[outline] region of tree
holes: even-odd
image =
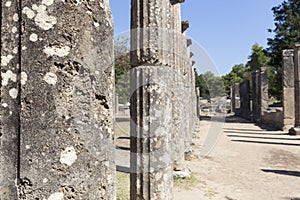
[[[286,0],[279,5],[272,8],[274,15],[275,27],[273,30],[269,29],[269,32],[275,33],[274,38],[268,38],[268,52],[271,58],[270,63],[272,67],[270,71],[274,76],[269,78],[271,84],[270,89],[271,87],[270,93],[271,95],[280,99],[282,98],[282,71],[281,67],[282,55],[282,50],[287,49],[293,48],[294,44],[300,41],[300,0]]]
[[[203,74],[198,75],[197,71],[195,71],[195,77],[196,87],[199,87],[200,89],[200,93],[201,97],[203,97],[208,98],[209,96],[209,91],[205,80],[204,79]]]
[[[115,77],[116,91],[116,95],[118,95],[119,99],[119,103],[125,104],[125,103],[129,102],[130,94],[130,82],[129,71],[131,66],[130,65],[129,43],[129,38],[125,37],[120,37],[115,40],[114,52],[115,54]]]
[[[235,83],[241,83],[244,79],[246,75],[246,66],[245,68],[244,64],[238,64],[233,66],[231,72],[223,76],[222,75],[223,84],[224,82],[225,91],[228,96],[230,95],[230,90],[231,86]]]
[[[225,92],[224,91],[224,87],[223,82],[221,77],[215,76],[212,72],[208,71],[203,74],[197,75],[196,73],[196,86],[199,87],[200,87],[200,92],[202,97],[216,97],[223,96]]]
[[[267,54],[267,51],[261,46],[259,46],[256,42],[252,47],[252,51],[250,57],[249,55],[249,60],[246,65],[249,71],[253,71],[251,72],[258,70],[262,67],[268,67],[269,65],[270,59]]]

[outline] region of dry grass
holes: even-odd
[[[130,175],[126,173],[121,172],[117,172],[117,200],[129,200],[130,198]]]

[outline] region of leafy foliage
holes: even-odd
[[[225,92],[224,89],[224,85],[221,77],[217,76],[215,76],[212,72],[208,71],[206,73],[198,75],[197,73],[196,76],[196,86],[199,87],[200,87],[200,92],[202,97],[207,97],[205,98],[214,97],[223,96]]]
[[[249,60],[246,65],[249,71],[254,71],[258,70],[262,67],[268,67],[269,65],[270,59],[267,54],[267,51],[261,46],[259,46],[256,42],[252,47],[252,51],[250,57],[249,55]]]
[[[130,65],[129,42],[129,38],[125,37],[120,37],[115,40],[114,52],[115,54],[115,77],[116,91],[116,95],[118,95],[119,99],[119,103],[125,104],[125,103],[129,102],[130,94],[130,77],[129,75]]]
[[[293,48],[294,44],[300,41],[300,0],[285,0],[279,5],[272,8],[274,14],[275,28],[268,31],[275,34],[274,38],[268,38],[268,42],[269,48],[267,49],[271,59],[270,63],[272,67],[269,71],[270,71],[269,75],[270,89],[269,93],[273,96],[281,100],[282,94],[282,71],[281,66],[282,54],[282,50],[289,49]]]
[[[240,83],[244,80],[246,73],[246,66],[245,68],[244,64],[236,64],[238,65],[234,65],[231,72],[223,76],[222,75],[222,79],[224,83],[225,91],[228,96],[230,95],[230,90],[231,86],[235,83]]]

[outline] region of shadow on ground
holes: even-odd
[[[269,173],[273,173],[282,175],[286,175],[291,176],[300,177],[300,171],[296,171],[282,170],[265,169],[260,169],[264,172]]]
[[[300,144],[287,143],[277,142],[270,142],[258,141],[242,140],[231,140],[232,142],[247,143],[263,144],[275,145],[279,145],[292,146],[300,146]]]
[[[274,137],[257,137],[253,136],[237,135],[226,135],[229,137],[247,138],[256,139],[266,139],[270,140],[268,139],[281,140],[288,140],[295,141],[300,140],[300,138],[290,138]],[[256,134],[259,134],[268,135],[268,134],[258,133]],[[277,135],[284,135],[286,134],[275,134]],[[276,135],[274,134],[269,134],[270,135]],[[251,133],[246,133],[249,134],[253,134]]]

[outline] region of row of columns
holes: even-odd
[[[195,76],[193,65],[191,58],[191,54],[188,48],[191,44],[191,40],[186,38],[186,30],[189,26],[188,21],[181,21],[180,12],[180,4],[184,1],[155,0],[151,1],[137,0],[132,0],[131,25],[131,137],[131,176],[130,174],[131,188],[130,195],[131,199],[173,199],[173,169],[178,170],[183,169],[184,153],[191,145],[192,135],[196,125],[197,115],[196,103]]]
[[[116,171],[114,154],[115,140],[113,123],[114,117],[114,90],[113,21],[108,1],[62,1],[2,0],[1,5],[1,32],[0,139],[0,200],[23,199],[116,199],[115,175]],[[189,25],[187,21],[181,22],[180,5],[184,0],[132,0],[131,43],[131,159],[131,199],[172,199],[173,171],[183,167],[184,153],[189,148],[197,119],[195,77],[191,54],[188,48],[191,43],[185,32]]]
[[[249,79],[247,79],[241,83],[235,83],[231,88],[231,103],[232,111],[237,115],[242,117],[260,123],[265,110],[268,108],[268,87],[267,68],[259,68],[261,69],[251,73]]]
[[[284,130],[289,130],[290,134],[300,134],[300,88],[300,75],[299,68],[300,50],[300,45],[296,43],[294,49],[283,50],[282,55],[282,63],[283,77],[282,81],[283,91],[283,99],[282,128]],[[232,99],[232,111],[241,116],[247,118],[246,116],[250,116],[249,113],[250,107],[248,104],[251,100],[247,98],[251,92],[252,98],[252,103],[251,112],[252,120],[256,122],[261,122],[262,117],[264,113],[268,107],[268,85],[267,68],[261,68],[260,70],[251,73],[251,89],[247,87],[247,89],[241,89],[241,87],[245,87],[245,84],[247,84],[248,80],[240,84],[234,84],[231,89]],[[240,99],[241,107],[237,106],[237,96],[240,95]],[[246,104],[244,103],[246,98]]]

